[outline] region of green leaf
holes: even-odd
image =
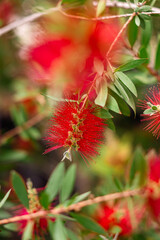
[[[135,17],[130,23],[128,27],[128,38],[131,46],[133,47],[137,39],[138,33],[138,28],[136,24],[135,23]]]
[[[49,179],[45,189],[40,199],[42,202],[42,197],[44,202],[45,198],[48,203],[48,204],[53,201],[53,200],[57,194],[62,184],[62,180],[64,176],[64,164],[62,161],[56,168],[52,173]],[[46,203],[45,208],[47,205]],[[47,196],[49,197],[44,197]]]
[[[91,192],[89,192],[91,191],[84,193],[80,195],[76,196],[72,203],[73,204],[77,203],[83,200],[88,197]]]
[[[112,91],[112,95],[116,100],[118,102],[119,108],[122,114],[126,116],[130,116],[130,110],[127,104],[124,100],[125,99],[123,99],[113,92]]]
[[[148,60],[146,63],[148,64],[149,63],[148,55],[146,47],[142,46],[139,50],[139,57],[143,58],[147,58]]]
[[[125,90],[128,96],[129,100],[127,103],[132,109],[136,115],[136,109],[135,102],[133,96],[127,88],[125,88]]]
[[[0,209],[2,207],[8,198],[11,191],[11,189],[10,189],[3,198],[0,202]]]
[[[114,83],[114,84],[117,88],[121,94],[121,95],[126,102],[130,99],[129,98],[126,92],[121,83],[119,79],[116,79]]]
[[[127,75],[122,72],[116,72],[115,74],[126,87],[137,97],[137,91],[135,87],[135,86],[131,80]]]
[[[55,240],[67,240],[67,233],[63,223],[61,219],[59,217],[56,219],[53,235]]]
[[[1,158],[0,161],[5,161],[12,162],[23,161],[28,155],[26,151],[22,150],[9,150],[5,151],[0,151]]]
[[[96,11],[96,17],[98,17],[103,13],[106,8],[106,0],[99,0]]]
[[[114,117],[109,113],[109,111],[103,108],[101,108],[99,112],[99,117],[105,119],[109,119]]]
[[[147,62],[147,59],[137,59],[135,60],[130,61],[127,63],[122,65],[116,69],[115,68],[115,72],[120,71],[124,72],[122,71],[128,71],[137,67],[141,65],[142,64]]]
[[[148,5],[146,5],[139,7],[139,10],[137,11],[142,12],[146,12],[151,11],[152,7]]]
[[[139,28],[140,24],[140,19],[138,15],[136,15],[135,18],[135,23]]]
[[[114,97],[113,97],[110,95],[109,94],[107,106],[108,108],[109,109],[117,113],[120,113],[120,110],[117,102]]]
[[[146,159],[145,161],[144,155],[141,148],[139,147],[137,147],[134,154],[132,163],[130,171],[130,186],[138,173],[139,175],[139,183],[140,185],[144,184],[145,180],[146,180],[147,168]]]
[[[155,69],[158,70],[160,69],[160,34],[159,37],[156,53],[155,64]]]
[[[74,232],[69,229],[67,229],[67,234],[70,240],[79,240],[79,239],[75,234]]]
[[[148,20],[152,21],[151,20],[151,16],[146,14],[139,14],[141,18],[142,18],[147,21]]]
[[[81,5],[82,5],[87,1],[85,0],[62,0],[62,4],[68,4],[76,6],[74,7]]]
[[[108,119],[107,122],[107,127],[113,131],[115,131],[115,127],[114,123],[112,119]]]
[[[136,109],[134,100],[130,92],[126,87],[122,85],[124,83],[120,83],[118,78],[115,82],[115,84],[119,90],[122,95],[123,98],[129,106],[133,109],[134,113],[136,113]]]
[[[11,179],[14,190],[17,196],[23,205],[27,208],[29,208],[29,203],[28,196],[25,184],[23,179],[22,178],[17,172],[13,171],[11,173]]]
[[[144,19],[140,16],[139,15],[140,20],[140,24],[141,28],[145,30],[146,27],[146,23]]]
[[[95,104],[100,106],[103,107],[105,106],[108,94],[108,86],[106,82],[104,82],[104,83],[100,88],[99,92],[95,100]]]
[[[79,214],[74,213],[70,213],[70,215],[74,218],[83,226],[87,229],[89,229],[91,231],[95,232],[99,234],[106,234],[105,230],[95,221],[90,218],[87,217]]]
[[[33,235],[33,231],[34,223],[33,221],[29,221],[26,226],[23,233],[22,238],[22,240],[32,240],[33,238],[32,239]]]
[[[74,164],[70,166],[67,171],[64,178],[62,183],[62,187],[60,193],[60,202],[62,203],[66,201],[64,200],[67,200],[71,193],[72,192],[75,180],[76,172],[76,167]]]

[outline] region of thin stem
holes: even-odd
[[[39,114],[38,114],[26,122],[21,126],[18,126],[11,130],[10,130],[2,135],[0,138],[0,145],[4,144],[7,140],[15,136],[16,135],[20,134],[22,131],[27,129],[33,126],[41,121],[46,117],[46,113],[41,113]]]
[[[38,212],[25,215],[17,216],[6,219],[4,219],[0,220],[0,225],[5,224],[16,222],[18,222],[24,220],[28,221],[33,219],[45,217],[49,215],[50,214],[57,215],[63,213],[67,213],[71,211],[80,211],[81,209],[82,208],[87,206],[104,202],[121,198],[125,198],[137,195],[142,193],[142,190],[140,189],[135,189],[137,190],[132,190],[121,192],[109,194],[102,196],[97,197],[92,199],[85,200],[75,204],[73,204],[67,207],[61,206],[52,209],[47,211],[43,210],[38,211]]]
[[[134,11],[132,14],[126,22],[121,29],[112,43],[106,55],[106,57],[107,59],[114,46],[123,32],[134,17],[136,14]]]
[[[84,107],[89,96],[89,95],[93,88],[95,84],[95,82],[97,78],[97,73],[91,85],[85,98],[83,102],[82,106],[80,110],[82,110]]]

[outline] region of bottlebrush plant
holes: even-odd
[[[160,45],[159,30],[160,6],[157,0],[133,0],[120,1],[100,0],[96,1],[82,0],[62,0],[57,3],[49,1],[13,1],[11,5],[9,1],[0,2],[0,77],[1,81],[0,122],[1,129],[0,144],[0,172],[1,176],[0,207],[0,239],[45,240],[144,240],[152,239],[156,240],[160,238],[159,228],[160,220],[160,155],[159,151],[160,123]]]

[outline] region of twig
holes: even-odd
[[[160,81],[160,76],[158,72],[159,71],[157,71],[150,66],[150,64],[146,64],[148,65],[144,65],[144,66],[148,71],[150,74],[156,78],[159,83]],[[130,46],[124,42],[126,48],[131,52],[133,56],[137,58],[138,57],[139,57],[137,52]]]
[[[40,12],[35,13],[21,19],[15,21],[1,28],[0,29],[0,36],[1,36],[6,33],[17,28],[18,27],[26,23],[32,22],[33,21],[43,16],[56,11],[60,11],[63,14],[69,17],[86,20],[94,21],[101,20],[105,20],[115,18],[127,17],[133,15],[129,13],[118,15],[107,16],[96,18],[89,18],[81,16],[67,14],[60,6],[56,6],[58,7],[51,8]],[[130,7],[128,3],[122,2],[113,2],[108,0],[106,3],[106,7],[115,7],[119,8],[130,9]],[[158,8],[153,7],[152,10],[152,12],[144,12],[143,14],[149,15],[156,14],[160,14],[160,9]],[[137,7],[136,5],[131,3],[131,7],[133,8]],[[93,2],[93,6],[97,6],[97,2]]]
[[[115,193],[97,197],[93,199],[84,200],[84,201],[74,204],[71,205],[67,207],[61,206],[57,207],[47,211],[43,210],[39,211],[35,213],[25,215],[17,216],[6,219],[4,219],[0,220],[0,225],[5,224],[16,222],[18,222],[24,220],[28,221],[36,218],[40,218],[45,217],[50,214],[57,215],[63,213],[67,213],[71,211],[78,211],[82,208],[86,206],[103,202],[117,199],[121,198],[125,198],[133,196],[141,193],[143,191],[140,189],[135,189],[137,190],[133,190]]]
[[[52,13],[56,11],[59,11],[59,7],[54,7],[56,8],[51,8],[47,10],[35,13],[30,15],[17,20],[1,28],[0,29],[0,36],[1,36],[6,33],[17,28],[17,27],[21,27],[20,26],[33,21],[41,17],[50,13]]]
[[[121,29],[112,43],[108,51],[107,52],[106,57],[108,58],[109,55],[114,46],[123,32],[134,17],[136,14],[137,13],[133,12],[129,19],[128,19]]]
[[[6,141],[11,138],[15,136],[16,135],[20,134],[22,131],[27,129],[31,127],[41,121],[46,117],[46,112],[45,114],[39,113],[41,114],[38,114],[31,119],[26,122],[21,126],[18,126],[11,130],[10,130],[2,135],[0,138],[0,145],[2,145]]]

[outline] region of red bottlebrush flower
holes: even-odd
[[[57,106],[55,113],[51,120],[51,125],[48,131],[48,135],[45,139],[49,142],[50,148],[44,152],[47,153],[58,148],[63,147],[69,148],[64,155],[64,159],[65,157],[71,160],[70,152],[72,148],[73,149],[80,152],[81,156],[85,159],[92,159],[97,153],[98,155],[97,149],[100,144],[103,137],[104,127],[104,123],[102,119],[94,115],[95,109],[89,105],[82,108],[81,104],[74,102],[65,102]]]
[[[144,111],[144,113],[142,115],[144,119],[142,120],[147,122],[147,124],[145,128],[146,131],[147,129],[150,133],[151,131],[153,135],[157,137],[157,140],[160,136],[160,86],[155,86],[149,89],[148,96],[147,94],[144,101],[140,101],[140,106]]]
[[[48,227],[48,219],[52,220],[50,221],[55,221],[55,219],[54,218],[50,218],[46,216],[45,216],[43,217],[42,217],[30,220],[19,220],[18,222],[19,226],[19,230],[20,234],[23,234],[28,223],[28,221],[32,221],[33,223],[32,235],[34,240],[36,235],[40,236],[44,236]],[[17,211],[16,210],[16,215],[19,216],[27,215],[33,213],[43,210],[43,208],[40,204],[38,194],[36,189],[34,188],[32,188],[32,182],[29,180],[28,180],[27,185],[29,204],[29,209],[23,208]]]
[[[142,218],[144,211],[142,208],[138,209],[135,210],[134,218],[135,217],[134,227],[132,223],[131,215],[127,206],[126,205],[121,207],[122,206],[116,205],[112,207],[111,207],[107,205],[102,205],[97,211],[95,218],[96,220],[105,230],[112,231],[113,227],[116,226],[120,227],[121,230],[120,235],[123,236],[127,236],[131,235],[135,228],[139,223]]]
[[[156,221],[160,223],[160,155],[157,155],[153,152],[151,152],[151,153],[148,158],[149,158],[149,173],[147,187],[147,203],[152,214]]]
[[[42,218],[37,218],[37,219],[32,221],[34,221],[32,232],[33,230],[32,234],[33,236],[38,235],[43,235],[46,231],[48,226],[48,222],[46,218],[44,217],[40,217]],[[26,220],[21,220],[17,223],[19,223],[19,226],[20,234],[23,234],[24,231],[26,226],[27,226],[28,221]],[[21,208],[23,209],[18,210],[16,213],[17,216],[21,216],[30,214],[32,212],[30,212],[25,208]],[[42,209],[37,209],[37,211],[33,211],[32,213],[36,212]]]

